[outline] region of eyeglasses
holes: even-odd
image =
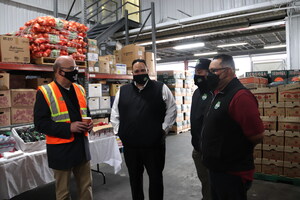
[[[141,72],[144,73],[148,71],[146,69],[142,69],[140,70],[135,70],[132,72],[137,73]]]
[[[221,70],[229,69],[227,68],[229,67],[225,67],[221,68],[213,68],[208,70],[212,73],[215,73]]]
[[[73,70],[78,70],[78,66],[72,66],[68,67],[60,67],[61,69],[65,69],[75,71]]]

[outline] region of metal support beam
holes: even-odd
[[[155,11],[154,2],[151,2],[151,14],[152,30],[152,51],[154,54],[154,61],[156,64],[156,52],[157,54],[156,49],[156,30],[155,15]]]
[[[152,12],[150,12],[143,24],[139,32],[133,42],[134,44],[135,42],[139,36],[145,26],[145,25],[150,17],[151,13]]]
[[[81,14],[81,23],[85,25],[86,25],[86,4],[85,0],[81,0],[81,9],[82,7]]]
[[[66,18],[64,19],[68,20],[69,17],[74,5],[76,1],[77,0],[73,0],[73,2],[70,9],[69,10],[69,11]],[[56,0],[56,1],[57,1],[58,0]]]
[[[129,34],[128,19],[128,11],[129,10],[125,9],[125,31],[126,39],[125,44],[128,45],[129,43]]]
[[[58,16],[58,0],[53,0],[53,15],[56,19]]]

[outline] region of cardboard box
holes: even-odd
[[[177,70],[169,70],[167,71],[157,71],[157,75],[158,79],[185,79],[185,71]]]
[[[257,77],[246,77],[244,78],[239,78],[240,81],[243,85],[254,84],[258,85],[258,87],[263,87],[267,85],[268,84],[268,80],[267,78]]]
[[[87,61],[90,62],[96,62],[100,59],[97,57],[99,57],[98,53],[93,53],[89,52],[88,54],[87,52]]]
[[[156,74],[156,65],[155,65],[156,63],[154,59],[154,54],[151,52],[145,52],[145,59],[147,67],[148,67],[150,77],[151,76],[155,76]]]
[[[278,102],[280,103],[272,102],[264,102],[264,115],[267,116],[285,116],[285,106],[284,102]]]
[[[30,63],[29,41],[28,38],[25,38],[13,36],[7,36],[4,35],[0,36],[0,58],[1,62],[9,62],[26,63]]]
[[[102,84],[98,83],[94,83],[96,84],[89,84],[88,89],[88,93],[89,97],[101,97],[102,95]]]
[[[88,98],[88,104],[89,110],[99,110],[100,108],[100,97],[90,97],[92,98]]]
[[[263,147],[263,158],[265,159],[269,159],[279,161],[283,161],[284,157],[284,146],[268,145],[264,144]]]
[[[110,96],[115,96],[117,92],[123,84],[111,84],[110,87]]]
[[[9,81],[10,90],[11,89],[17,89],[26,88],[26,76],[24,75],[18,75],[10,74]]]
[[[184,104],[191,104],[192,100],[192,97],[190,96],[184,96]]]
[[[177,113],[177,115],[176,122],[180,122],[184,120],[183,113]]]
[[[278,117],[278,130],[291,131],[299,131],[300,129],[300,117]]]
[[[287,70],[272,70],[271,73],[271,81],[274,82],[287,82],[287,77],[288,79],[287,73],[288,75]]]
[[[93,68],[92,70],[90,70],[90,67],[94,68],[92,67],[98,67],[99,65],[98,61],[88,61],[87,64],[88,62],[88,66],[89,72],[94,72]]]
[[[108,61],[99,60],[98,62],[99,64],[99,73],[111,74],[110,73],[110,66]]]
[[[27,79],[26,82],[26,88],[30,88],[37,89],[38,87],[39,86],[48,84],[52,82],[52,78],[38,78],[36,79]]]
[[[296,147],[294,147],[286,146],[284,150],[284,161],[294,162],[296,163],[300,163],[300,148]]]
[[[110,96],[104,96],[100,97],[100,109],[107,109],[111,108]]]
[[[33,107],[12,107],[11,110],[11,124],[17,124],[32,123],[33,121]]]
[[[257,173],[261,172],[262,168],[262,159],[260,158],[255,158],[254,161],[255,168],[255,172]]]
[[[277,88],[273,87],[275,88],[260,88],[252,90],[251,91],[260,103],[261,101],[264,102],[277,102]]]
[[[262,173],[274,175],[282,175],[283,173],[283,161],[279,161],[264,159],[262,159]]]
[[[11,89],[11,106],[14,107],[33,107],[36,99],[36,91],[38,90],[32,89]]]
[[[278,97],[280,102],[300,102],[300,89],[293,89],[295,90],[284,91],[280,91]]]
[[[262,120],[265,130],[277,130],[277,117],[275,116],[260,116],[260,117]]]
[[[298,163],[288,162],[284,162],[284,164],[283,175],[288,177],[295,178],[299,178],[300,176],[300,164]]]
[[[123,75],[127,74],[127,69],[126,64],[124,64],[116,63],[115,65],[111,66],[111,74],[123,74]]]
[[[132,62],[136,59],[145,59],[145,47],[140,46],[133,44],[132,44],[124,46],[121,50],[122,54],[122,64],[126,64],[127,68],[132,68]]]
[[[286,114],[287,117],[300,117],[300,102],[285,102],[285,106]]]
[[[181,96],[175,96],[175,103],[177,104],[181,104],[179,105],[183,104],[183,97]]]
[[[99,54],[99,49],[97,45],[97,40],[92,39],[88,39],[88,52],[90,53],[94,53]]]
[[[10,90],[0,90],[0,108],[7,108],[11,107],[11,95]]]
[[[299,130],[298,132],[294,131],[296,132],[290,131],[285,131],[285,146],[296,147],[300,148],[300,134]]]
[[[10,74],[8,73],[0,73],[0,90],[6,90],[10,89],[10,83],[9,85],[10,81]]]
[[[176,105],[176,109],[177,113],[179,113],[183,112],[182,107],[182,105],[178,104],[180,105]]]
[[[263,144],[270,145],[284,146],[284,131],[274,131],[266,130],[264,133],[264,135]]]
[[[10,108],[0,108],[0,126],[7,126],[11,125],[11,119]]]
[[[118,63],[122,63],[122,51],[120,50],[115,50],[113,51],[115,58],[115,62]]]
[[[300,81],[300,70],[289,70],[288,73],[288,82],[293,82]]]
[[[246,72],[246,77],[261,77],[268,78],[269,77],[268,72],[269,71],[258,71],[254,72]]]
[[[184,115],[184,120],[190,120],[190,112],[185,112]]]
[[[262,158],[262,150],[260,149],[254,149],[253,156],[255,159],[258,158]]]
[[[278,90],[279,92],[282,91],[287,91],[291,90],[300,89],[300,82],[296,82],[294,83],[283,85],[278,86]]]

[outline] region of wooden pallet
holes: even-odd
[[[299,186],[300,186],[300,178],[293,178],[282,176],[274,175],[259,173],[255,173],[254,176],[255,179],[268,181],[275,182],[285,183],[294,185]]]
[[[168,134],[171,135],[177,135],[181,133],[187,132],[191,129],[189,127],[188,129],[178,130],[174,131],[176,130],[170,130]]]
[[[54,65],[54,63],[56,59],[57,58],[44,57],[40,57],[42,58],[33,59],[33,61],[35,64],[46,65]],[[87,66],[86,61],[83,61],[75,60],[77,66],[80,67],[85,67]]]

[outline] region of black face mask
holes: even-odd
[[[205,76],[197,75],[195,73],[194,78],[194,83],[197,87],[198,86],[199,89],[201,93],[202,93],[206,92],[208,87],[207,86],[207,81]]]
[[[60,71],[62,71],[66,74],[61,76],[63,76],[71,82],[73,83],[73,82],[77,81],[78,75],[78,70],[75,70],[71,72],[66,72],[62,70]]]
[[[219,76],[213,73],[210,73],[210,71],[207,77],[207,84],[208,88],[210,91],[214,91],[217,87],[220,81]]]
[[[134,81],[139,84],[144,84],[150,79],[148,74],[141,74],[137,75],[133,75],[133,81]]]

